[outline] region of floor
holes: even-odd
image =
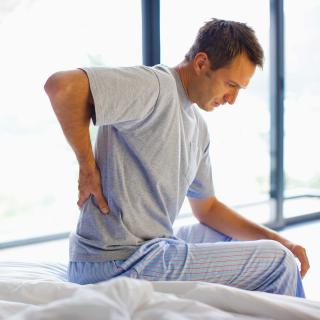
[[[319,248],[320,244],[320,221],[315,222],[311,222],[292,227],[287,228],[281,232],[284,236],[293,241],[304,246],[307,250],[311,267],[308,273],[305,277],[303,281],[307,298],[320,301],[320,289],[319,285],[320,281],[320,277],[319,273],[320,267],[320,252]],[[59,241],[54,241],[41,244],[20,247],[2,250],[0,250],[0,261],[41,261],[60,262],[67,263],[68,259],[68,240],[61,240]]]

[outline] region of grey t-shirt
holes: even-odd
[[[179,77],[175,70],[161,65],[153,67],[142,66],[119,68],[83,68],[88,77],[95,107],[95,113],[93,120],[99,127],[95,147],[96,162],[101,172],[103,192],[110,208],[110,214],[105,216],[101,214],[93,197],[86,201],[81,211],[76,231],[70,235],[70,261],[101,261],[125,259],[146,241],[157,238],[173,238],[172,225],[181,207],[185,197],[204,198],[214,195],[209,154],[209,136],[206,124],[195,105],[188,100]]]

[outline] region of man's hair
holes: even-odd
[[[262,68],[263,66],[263,61],[264,57],[263,50],[256,37],[254,30],[243,23],[232,21],[222,20],[214,18],[213,19],[200,28],[196,39],[189,51],[185,56],[185,60],[188,62],[194,59],[197,53],[202,52],[207,53],[211,66],[212,71],[229,65],[236,56],[240,54],[245,53],[249,59],[253,64]]]

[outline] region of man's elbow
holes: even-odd
[[[189,198],[189,200],[193,213],[197,219],[201,222],[203,222],[207,220],[208,216],[211,216],[214,209],[214,208],[218,202],[217,198],[215,197],[210,197],[206,199],[197,199]]]
[[[64,82],[63,77],[63,72],[56,72],[49,77],[45,83],[44,88],[44,89],[46,93],[49,97],[50,99],[54,97],[57,94],[62,91],[64,87],[63,82]]]
[[[44,89],[47,95],[50,96],[55,88],[56,88],[56,80],[57,76],[55,75],[58,73],[55,73],[51,75],[46,81],[44,85]]]
[[[53,74],[48,78],[44,86],[44,89],[50,100],[52,108],[56,114],[60,113],[64,110],[66,105],[68,105],[67,101],[75,100],[73,91],[75,86],[74,79],[70,77],[68,72],[61,71]]]
[[[85,73],[81,70],[73,70],[69,71],[60,71],[53,74],[48,78],[44,85],[44,89],[50,100],[54,109],[56,103],[71,101],[79,103],[85,103],[89,105],[91,102],[91,93],[89,87],[89,82],[87,77]]]

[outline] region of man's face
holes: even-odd
[[[190,97],[193,102],[197,103],[200,108],[206,111],[210,111],[222,104],[229,103],[231,106],[236,100],[239,90],[247,87],[251,78],[255,72],[256,66],[249,60],[245,54],[238,55],[232,62],[231,64],[225,67],[212,71],[210,67],[210,62],[205,54],[199,56],[195,58],[195,76],[192,80],[192,84],[190,83],[189,91]]]

